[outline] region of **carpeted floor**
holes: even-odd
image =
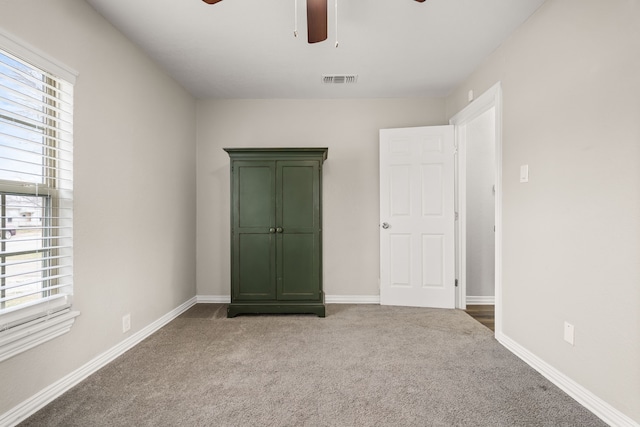
[[[199,304],[25,421],[24,426],[574,426],[586,427],[606,425],[495,341],[490,331],[462,311],[367,305],[328,305],[326,319],[309,316],[242,316],[226,320],[224,305]]]

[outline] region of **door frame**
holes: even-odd
[[[458,217],[456,224],[456,275],[458,282],[456,301],[456,308],[466,309],[466,196],[467,192],[466,183],[466,151],[467,147],[466,126],[472,121],[490,109],[495,107],[495,268],[495,335],[502,333],[502,196],[503,192],[502,187],[502,94],[501,83],[498,82],[460,111],[453,116],[448,122],[455,126],[456,155],[456,193],[455,200]]]

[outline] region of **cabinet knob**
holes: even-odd
[[[275,230],[279,233],[282,233],[283,232],[283,228],[282,227],[279,227]]]
[[[275,233],[276,231],[276,229],[272,227],[273,228],[269,228],[269,232],[271,233]]]

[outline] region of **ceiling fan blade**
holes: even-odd
[[[202,0],[206,3],[209,4],[214,4],[219,2],[223,0]],[[425,0],[421,0],[423,1]]]
[[[327,0],[307,0],[307,19],[308,39],[308,43],[314,43],[323,41],[327,39]]]

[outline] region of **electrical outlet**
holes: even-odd
[[[130,314],[127,314],[122,317],[122,325],[123,333],[125,333],[130,330],[131,326],[131,318]]]
[[[574,325],[571,324],[567,322],[564,322],[564,340],[573,346],[574,344],[574,338],[575,330]]]
[[[521,183],[525,183],[529,181],[529,169],[528,165],[521,165],[520,168],[520,181]]]

